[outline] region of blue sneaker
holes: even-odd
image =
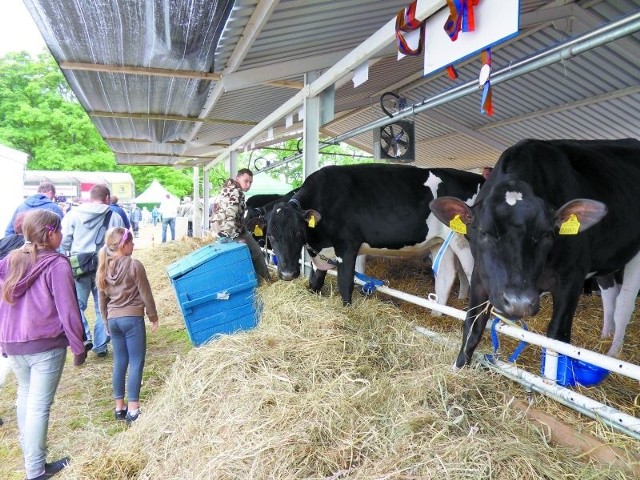
[[[58,460],[51,463],[45,463],[45,472],[38,476],[27,480],[43,480],[51,478],[62,470],[68,465],[70,460],[68,456]]]
[[[137,412],[133,415],[129,412],[126,413],[125,420],[127,426],[131,426],[132,423],[139,418],[140,413],[139,409],[138,412]]]

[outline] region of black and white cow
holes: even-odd
[[[539,307],[539,292],[550,291],[553,299],[553,315],[547,329],[548,337],[566,342],[570,341],[572,322],[585,277],[608,274],[624,267],[640,251],[640,226],[635,220],[640,208],[640,142],[634,139],[585,141],[575,140],[525,140],[504,151],[472,208],[459,199],[439,198],[432,202],[431,209],[447,226],[453,220],[465,223],[475,262],[471,283],[469,308],[464,327],[462,347],[456,362],[457,368],[468,364],[485,328],[489,313],[478,313],[487,299],[496,310],[510,318],[519,318],[537,314]]]
[[[423,256],[437,249],[450,230],[442,225],[429,211],[429,201],[441,195],[456,195],[467,200],[471,204],[484,180],[482,176],[452,169],[424,169],[411,166],[380,164],[357,165],[325,167],[311,174],[290,201],[276,204],[267,218],[268,236],[278,258],[278,275],[281,280],[292,280],[300,275],[299,261],[301,249],[304,245],[312,256],[317,267],[310,279],[310,288],[318,292],[324,281],[328,265],[322,266],[322,255],[318,255],[323,249],[333,247],[337,259],[338,287],[344,304],[351,303],[355,260],[357,255],[392,256]],[[468,276],[473,268],[473,262],[466,239],[457,235],[449,248],[458,256]]]

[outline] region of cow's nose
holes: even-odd
[[[278,273],[279,278],[282,280],[286,281],[290,281],[298,277],[299,276],[299,272],[290,271],[286,271],[280,270]]]
[[[503,312],[510,316],[518,318],[535,315],[538,311],[539,307],[539,297],[537,292],[505,291],[503,295]]]

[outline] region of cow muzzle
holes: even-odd
[[[520,291],[506,290],[501,297],[502,304],[499,310],[507,316],[513,318],[520,318],[532,316],[538,313],[540,305],[539,295],[537,291],[532,291],[524,292]]]
[[[300,273],[299,271],[290,271],[278,270],[278,277],[280,280],[289,281],[293,280],[299,277]]]

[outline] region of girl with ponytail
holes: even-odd
[[[154,333],[158,327],[158,318],[155,303],[145,269],[140,261],[131,257],[134,246],[131,232],[123,227],[115,227],[107,232],[104,246],[100,249],[98,269],[96,275],[96,284],[98,288],[100,311],[111,339],[114,359],[112,384],[115,403],[115,420],[125,420],[128,426],[139,417],[139,397],[142,381],[142,376],[146,353],[146,331],[144,319],[145,311]],[[125,380],[129,403],[125,403]]]
[[[46,464],[46,443],[50,411],[65,363],[67,347],[71,348],[76,366],[82,365],[86,357],[83,341],[84,330],[77,302],[74,281],[68,259],[58,252],[62,238],[59,215],[49,210],[35,209],[25,213],[22,228],[25,242],[23,246],[10,252],[0,263],[0,351],[6,356],[18,380],[17,402],[17,418],[27,480],[50,478],[65,467],[69,460],[65,458]]]

